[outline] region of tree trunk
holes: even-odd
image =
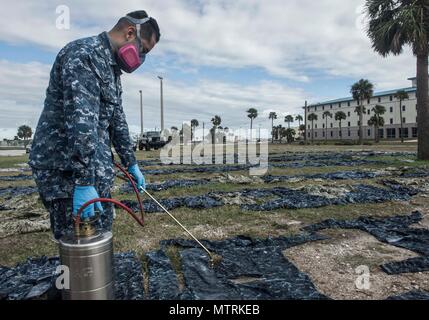
[[[405,142],[404,141],[404,137],[403,139],[404,134],[403,129],[403,125],[402,108],[402,101],[400,98],[400,107],[399,105],[400,111],[400,133],[401,143]]]
[[[342,139],[342,125],[340,120],[339,125],[339,135],[341,141]]]
[[[417,102],[418,142],[418,160],[429,160],[429,105],[428,62],[428,50],[422,54],[417,55]]]
[[[313,145],[314,141],[314,125],[312,120],[312,128],[311,132],[312,130],[311,136],[312,142],[311,142]]]
[[[363,145],[363,129],[362,131],[363,125],[363,105],[361,106],[359,106],[359,138],[359,144],[362,145]]]
[[[274,137],[273,126],[273,122],[274,118],[272,118],[272,128],[271,132],[272,136],[272,143],[273,145]]]

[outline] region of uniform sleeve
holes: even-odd
[[[136,159],[134,154],[133,145],[129,132],[128,126],[123,108],[120,103],[114,113],[113,132],[112,143],[121,160],[122,165],[127,168],[137,163]]]
[[[92,65],[89,56],[69,58],[64,65],[63,71],[64,110],[65,124],[65,128],[68,139],[69,150],[72,150],[70,160],[74,175],[75,183],[81,185],[92,185],[95,183],[96,149],[98,142],[98,135],[97,131],[100,103],[100,86]]]

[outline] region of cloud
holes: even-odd
[[[61,1],[70,7],[71,23],[71,30],[57,30],[55,25],[57,1],[52,0],[37,2],[27,0],[10,2],[3,5],[0,15],[0,40],[15,43],[30,42],[56,51],[67,42],[78,37],[97,33],[112,26],[119,16],[124,13],[144,7],[152,15],[158,19],[161,27],[162,40],[153,54],[157,56],[172,54],[176,57],[175,65],[209,66],[233,68],[261,68],[271,75],[305,82],[312,81],[312,75],[316,71],[327,76],[337,77],[368,78],[375,82],[379,89],[383,89],[406,85],[406,77],[415,73],[414,59],[409,51],[400,57],[382,58],[372,51],[370,42],[366,35],[362,15],[363,0],[338,1],[334,0],[305,0],[295,1],[273,0],[265,1],[255,0],[215,1],[181,0],[145,1],[144,5],[134,0],[116,1],[112,0],[98,1]],[[10,21],[23,21],[11,29]]]
[[[197,118],[201,124],[204,120],[208,126],[212,117],[216,114],[222,117],[224,126],[235,127],[248,126],[248,120],[245,111],[252,106],[260,111],[260,116],[255,123],[265,126],[270,125],[267,111],[273,109],[282,114],[299,112],[298,107],[308,94],[303,89],[287,87],[281,83],[273,81],[262,81],[252,85],[242,85],[235,83],[229,83],[206,79],[201,79],[194,85],[190,86],[178,81],[166,80],[164,82],[165,101],[165,127],[180,126],[182,122]],[[19,125],[26,124],[35,128],[42,109],[45,96],[45,91],[48,84],[50,66],[36,62],[22,64],[4,60],[0,60],[0,112],[1,116],[0,121],[0,138],[9,137],[3,135],[12,133]],[[140,118],[140,101],[139,90],[143,91],[144,117],[145,129],[160,127],[160,105],[159,82],[153,73],[143,77],[138,74],[126,75],[122,76],[123,90],[123,104],[131,130],[135,132],[139,132]]]

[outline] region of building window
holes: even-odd
[[[380,139],[384,138],[384,131],[381,127],[381,129],[379,129],[379,137]]]
[[[351,125],[351,122],[348,122],[348,127],[352,126]]]
[[[371,129],[368,129],[368,136],[371,136]]]
[[[309,130],[311,128],[309,124],[308,127]]]
[[[378,101],[380,104],[381,100],[381,97],[378,97]]]
[[[330,131],[330,136],[333,137],[333,131]]]
[[[317,106],[315,106],[314,109],[314,111],[317,111]]]
[[[390,113],[393,113],[393,107],[390,107]]]
[[[339,103],[339,107],[340,109],[342,104],[340,103]]]
[[[347,102],[347,106],[350,107],[350,102]]]
[[[331,122],[330,127],[333,128],[333,123],[332,124]]]
[[[406,106],[404,104],[402,107],[402,111],[406,111]]]
[[[317,132],[314,133],[314,134],[317,139]]]
[[[387,138],[396,138],[396,129],[394,128],[387,128],[386,130],[386,134]]]
[[[357,121],[357,126],[360,126],[360,121]]]
[[[400,127],[399,129],[399,136],[403,138],[408,138],[409,133],[408,128],[403,128],[403,133]]]
[[[331,105],[330,103],[330,109],[334,108],[333,107],[332,103]]]
[[[415,138],[417,137],[417,127],[413,127],[412,130],[412,137]]]
[[[367,110],[367,114],[370,115],[370,110]]]
[[[350,117],[350,110],[348,113],[348,117]]]
[[[308,132],[308,137],[310,137],[310,132]]]
[[[402,119],[402,123],[406,123],[406,118],[404,116]]]
[[[390,95],[390,101],[393,101],[393,97],[394,96]]]
[[[390,118],[390,124],[393,124],[393,118]]]
[[[351,135],[351,131],[349,129],[348,131],[348,135],[350,138]]]
[[[322,127],[325,128],[325,124],[322,124]]]
[[[322,111],[326,110],[325,109],[325,106],[322,106]]]
[[[317,124],[315,124],[315,129],[317,129]]]
[[[367,103],[370,104],[370,99],[369,100],[368,98]]]

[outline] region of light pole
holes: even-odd
[[[164,118],[163,101],[163,77],[159,76],[158,77],[160,80],[160,102],[161,120],[161,133],[164,129]]]
[[[141,122],[141,128],[140,139],[142,139],[144,131],[143,124],[143,111],[142,94],[142,90],[139,90],[140,96],[140,112],[141,120],[140,118]]]

